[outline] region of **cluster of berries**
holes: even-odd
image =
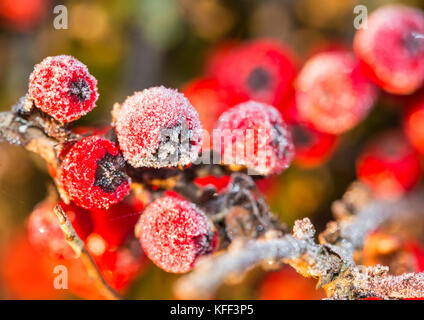
[[[343,45],[332,45],[311,54],[297,75],[296,60],[289,50],[270,40],[256,40],[245,43],[228,42],[213,50],[205,67],[205,76],[189,83],[183,91],[199,112],[201,121],[211,130],[222,113],[237,103],[253,100],[272,105],[280,111],[289,128],[295,147],[294,162],[303,167],[313,167],[321,165],[329,158],[336,148],[341,135],[358,125],[373,108],[381,90],[391,95],[415,95],[405,108],[404,132],[382,134],[369,144],[358,159],[357,170],[358,177],[375,191],[378,196],[387,197],[399,196],[417,184],[421,176],[421,170],[419,154],[424,152],[424,100],[419,92],[424,82],[424,15],[421,10],[401,5],[388,5],[373,12],[368,19],[368,28],[358,30],[355,36],[352,50]],[[384,145],[403,146],[388,150]]]
[[[60,187],[64,202],[62,206],[70,218],[76,231],[91,253],[100,259],[112,252],[119,252],[136,229],[136,234],[145,253],[154,263],[166,271],[179,273],[191,270],[198,256],[213,252],[217,248],[218,240],[214,227],[203,212],[193,204],[177,196],[164,196],[151,203],[143,211],[141,207],[127,204],[131,199],[131,179],[127,173],[127,168],[161,168],[191,165],[198,157],[202,146],[202,126],[197,112],[184,95],[175,90],[162,87],[155,87],[132,94],[122,104],[114,106],[112,124],[116,137],[114,141],[107,139],[104,130],[95,130],[77,141],[69,141],[59,154],[59,168],[51,172]],[[36,107],[60,123],[72,123],[93,109],[98,97],[96,79],[88,73],[87,67],[71,56],[56,56],[47,58],[36,66],[30,78],[28,97]],[[252,101],[237,105],[223,113],[215,125],[222,130],[238,130],[243,136],[249,128],[253,131],[252,141],[267,150],[265,162],[260,164],[256,157],[259,147],[254,148],[253,155],[238,164],[264,174],[276,174],[288,167],[293,156],[293,147],[289,131],[278,110],[267,104]],[[64,259],[72,258],[72,252],[65,241],[53,213],[54,203],[48,203],[34,211],[29,220],[30,240],[34,245],[45,249]],[[228,141],[223,141],[221,153],[228,153]],[[236,135],[229,143],[240,142]],[[243,139],[243,147],[247,148],[248,143]],[[244,155],[243,149],[236,157]]]
[[[200,208],[178,196],[162,196],[143,208],[133,202],[128,169],[178,167],[190,166],[198,159],[200,151],[207,151],[212,145],[203,142],[202,124],[210,132],[214,129],[230,135],[223,134],[213,144],[214,151],[222,155],[222,164],[250,169],[262,175],[279,174],[290,165],[293,158],[301,165],[314,166],[322,164],[334,150],[339,136],[353,128],[367,116],[377,99],[380,88],[390,93],[406,95],[416,91],[424,83],[424,15],[420,10],[399,6],[389,6],[378,10],[369,17],[368,28],[357,32],[354,43],[354,52],[339,48],[316,54],[308,59],[299,73],[292,53],[272,40],[262,40],[239,44],[232,43],[217,49],[210,58],[205,77],[192,82],[183,89],[184,94],[164,87],[155,87],[135,93],[113,109],[112,124],[116,139],[112,141],[99,132],[85,137],[69,146],[61,153],[55,178],[64,193],[63,205],[79,235],[93,254],[100,258],[118,252],[135,233],[146,255],[157,265],[166,271],[180,273],[189,271],[199,256],[213,252],[217,248],[218,238],[213,226]],[[402,133],[396,132],[380,137],[368,147],[358,161],[358,176],[379,194],[397,195],[414,186],[420,178],[421,168],[417,151],[424,152],[424,132],[421,128],[424,121],[424,102],[413,106],[406,116],[405,129],[414,149]],[[30,77],[28,96],[35,106],[61,123],[73,122],[93,109],[98,97],[96,80],[82,63],[70,56],[48,57],[37,65]],[[30,238],[33,243],[63,257],[70,254],[58,227],[53,220],[53,205],[49,203],[34,210],[29,222]],[[265,158],[260,157],[261,150],[265,150]],[[131,272],[136,269],[132,263]]]

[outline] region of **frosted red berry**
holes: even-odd
[[[97,81],[88,71],[86,66],[72,56],[60,55],[61,56],[46,57],[40,64],[36,65],[30,77],[29,88],[28,92],[37,107],[57,120],[61,122],[70,122],[75,120],[86,114],[94,108],[98,97],[97,88]]]
[[[210,253],[216,248],[216,235],[203,212],[198,209],[195,205],[185,200],[174,197],[166,196],[156,200],[147,206],[140,218],[136,228],[140,241],[142,247],[148,257],[159,267],[168,272],[177,273],[184,273],[191,270],[197,258],[202,255]]]
[[[72,201],[79,206],[87,209],[96,208],[106,209],[119,202],[129,193],[130,189],[129,179],[124,170],[125,166],[125,162],[117,146],[112,142],[103,138],[92,136],[83,139],[74,144],[63,160],[60,172],[60,181],[64,189]]]
[[[411,189],[419,182],[422,172],[419,156],[400,131],[392,131],[380,135],[373,139],[365,148],[358,159],[357,164],[357,172],[358,178],[372,189],[376,196],[385,198],[402,196],[406,191]]]
[[[281,110],[284,109],[288,102],[293,96],[293,82],[297,72],[294,60],[291,53],[283,46],[279,43],[271,40],[257,40],[238,46],[223,56],[220,63],[216,63],[213,74],[218,80],[219,84],[231,93],[233,97],[233,104],[253,100],[269,104],[274,106]]]
[[[28,221],[28,238],[32,245],[49,253],[56,257],[69,259],[70,258],[75,257],[75,253],[65,240],[63,233],[59,225],[59,222],[54,212],[54,208],[57,202],[47,199],[35,208],[35,209],[31,214]],[[92,231],[93,227],[93,223],[91,219],[90,212],[78,207],[72,203],[67,205],[60,201],[59,204],[66,213],[69,220],[72,224],[78,236],[84,241]]]
[[[424,97],[420,97],[413,103],[407,111],[404,117],[404,126],[406,134],[408,138],[411,143],[420,153],[424,154]]]
[[[220,147],[223,164],[243,166],[253,170],[256,173],[264,175],[280,173],[290,165],[294,155],[294,148],[291,135],[286,124],[283,120],[278,110],[269,105],[253,101],[249,101],[238,105],[223,113],[216,124],[214,142],[214,148]],[[216,141],[216,138],[221,141]]]
[[[368,28],[359,30],[355,35],[354,44],[354,48],[357,55],[367,68],[369,75],[386,91],[396,94],[410,94],[420,87],[424,81],[424,15],[421,10],[401,5],[389,5],[378,9],[370,15],[367,21]]]
[[[351,129],[364,119],[370,110],[374,103],[377,95],[377,91],[375,87],[365,76],[357,60],[352,53],[345,51],[336,51],[334,52],[321,53],[308,60],[299,75],[296,85],[297,89],[296,94],[297,106],[300,116],[304,121],[312,124],[320,131],[332,134],[340,134]]]
[[[184,96],[176,90],[166,88],[162,86],[146,89],[127,98],[120,107],[114,110],[114,123],[120,147],[126,160],[134,167],[151,167],[155,168],[176,166],[180,165],[184,166],[189,164],[197,158],[202,144],[202,128],[197,111]]]
[[[289,125],[295,148],[295,155],[294,162],[300,166],[310,168],[319,166],[326,162],[332,154],[335,149],[337,142],[337,137],[331,134],[320,132],[310,125],[302,123],[294,123]]]

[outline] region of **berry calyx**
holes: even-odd
[[[199,256],[213,252],[216,247],[217,241],[217,237],[204,213],[198,209],[195,205],[185,200],[170,196],[166,196],[156,200],[146,207],[137,225],[136,230],[142,247],[148,257],[159,267],[168,272],[177,273],[184,273],[191,270],[196,260]]]
[[[184,96],[176,90],[166,88],[162,86],[143,90],[127,98],[122,105],[113,110],[114,123],[120,147],[126,160],[134,167],[151,167],[155,168],[168,167],[180,165],[185,166],[197,159],[202,143],[202,128],[197,111]]]
[[[384,198],[401,196],[416,185],[420,179],[422,172],[419,155],[412,147],[400,131],[392,131],[378,136],[371,141],[364,149],[357,162],[357,174],[360,180],[370,187],[376,196]]]
[[[296,74],[296,67],[291,55],[287,49],[278,43],[271,40],[262,40],[258,41],[253,41],[236,47],[225,55],[215,67],[215,71],[213,74],[217,79],[220,85],[231,93],[233,97],[233,104],[253,100],[269,104],[275,106],[281,111],[293,95],[293,84]]]
[[[110,206],[119,202],[129,193],[130,189],[129,179],[124,170],[125,166],[125,162],[116,145],[110,141],[96,136],[83,138],[83,139],[74,144],[63,160],[60,172],[60,181],[64,189],[72,201],[79,206],[87,209],[96,208],[106,209]]]
[[[345,51],[334,51],[314,55],[304,66],[300,73],[296,83],[296,92],[297,106],[300,116],[305,122],[309,122],[320,131],[331,134],[341,134],[351,129],[364,119],[373,105],[377,96],[377,92],[376,88],[365,76],[357,60],[352,53]]]
[[[48,198],[43,202],[37,206],[30,216],[28,222],[28,237],[31,244],[40,249],[44,250],[55,257],[62,258],[74,258],[75,254],[73,250],[68,244],[65,239],[57,218],[54,212],[54,207],[56,206],[56,202]],[[75,204],[71,203],[67,205],[60,201],[59,204],[65,212],[69,220],[72,224],[78,236],[84,241],[92,231],[93,227],[93,223],[91,219],[90,212],[76,206]]]
[[[88,113],[95,107],[95,103],[98,97],[97,88],[97,81],[88,71],[86,66],[72,56],[62,55],[45,58],[40,64],[35,66],[34,70],[30,76],[29,88],[28,92],[37,107],[57,120],[64,123],[73,121]]]
[[[354,48],[357,55],[366,67],[369,74],[376,83],[386,91],[395,94],[408,94],[412,93],[422,85],[424,81],[424,15],[421,10],[401,5],[389,5],[378,9],[369,16],[368,21],[368,28],[359,30],[355,35],[354,44]]]
[[[278,110],[269,105],[253,101],[249,101],[238,105],[223,113],[216,124],[215,134],[214,138],[216,138],[218,133],[223,164],[232,165],[244,166],[262,175],[275,174],[280,173],[290,165],[294,155],[294,147],[290,133]],[[214,146],[217,147],[217,141],[214,140]]]

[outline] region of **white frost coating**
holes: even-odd
[[[116,130],[121,149],[127,161],[134,167],[152,167],[157,168],[191,164],[198,156],[202,142],[202,129],[197,111],[194,108],[184,96],[176,90],[161,86],[146,89],[127,98],[123,104],[114,111]]]

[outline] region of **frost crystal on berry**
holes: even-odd
[[[156,168],[190,164],[197,158],[202,142],[202,128],[197,112],[186,98],[176,90],[170,89],[161,86],[146,89],[127,98],[122,105],[114,109],[114,122],[120,147],[127,161],[134,167],[152,167]]]
[[[72,56],[60,55],[61,56],[46,57],[40,64],[36,65],[30,77],[29,88],[29,95],[33,100],[36,106],[57,120],[63,122],[70,122],[76,120],[90,111],[95,107],[95,103],[98,97],[97,88],[97,81],[88,71],[86,66]]]
[[[294,147],[290,133],[278,110],[269,105],[253,101],[250,101],[236,106],[221,115],[216,125],[214,136],[214,148],[221,151],[223,158],[223,163],[230,165],[235,165],[244,166],[256,173],[264,175],[271,174],[277,174],[281,172],[289,166],[294,156]],[[215,138],[219,138],[218,142]]]
[[[193,266],[198,256],[210,253],[215,249],[217,242],[216,235],[212,230],[206,216],[193,204],[185,200],[170,196],[166,196],[156,200],[147,207],[142,214],[136,228],[143,249],[149,258],[158,266],[167,272],[180,273],[188,272]]]
[[[368,113],[376,100],[377,94],[375,86],[366,78],[353,54],[347,51],[336,51],[330,52],[320,53],[312,57],[305,65],[301,71],[297,80],[297,89],[296,94],[297,106],[301,117],[305,122],[309,122],[320,131],[332,134],[340,134],[351,129],[361,121]]]
[[[99,137],[91,136],[78,141],[71,149],[66,156],[61,167],[60,180],[70,199],[78,205],[84,208],[107,208],[112,205],[121,201],[129,192],[130,187],[128,178],[124,171],[125,162],[116,145],[108,140]]]

